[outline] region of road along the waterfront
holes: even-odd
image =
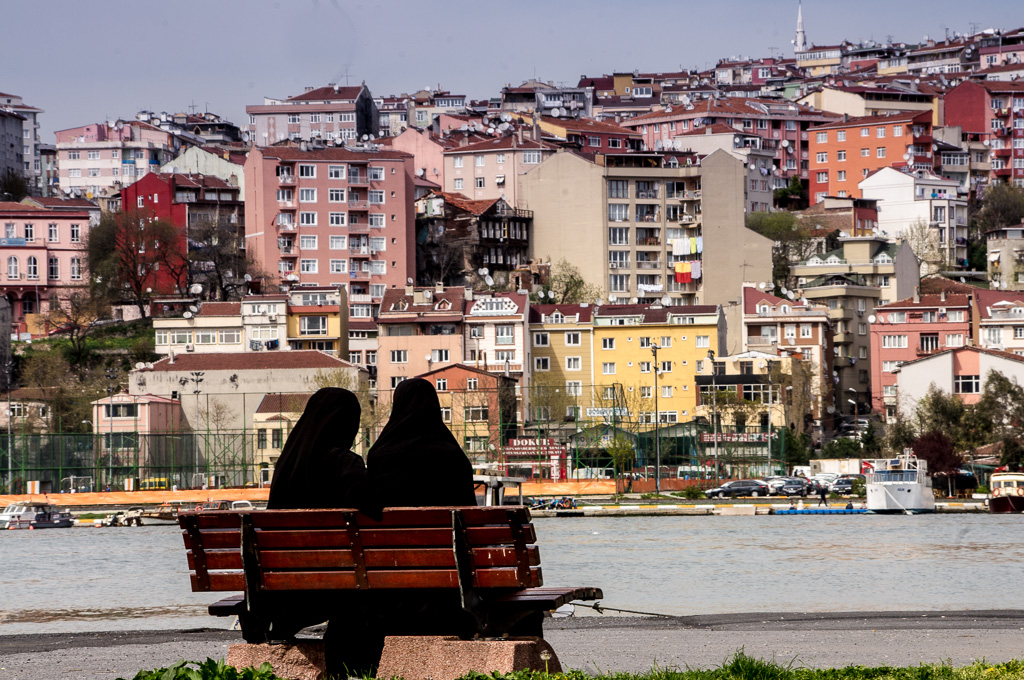
[[[993,663],[1024,657],[1024,610],[975,611],[808,614],[739,614],[666,618],[589,617],[547,620],[544,635],[556,651],[564,667],[584,670],[589,673],[644,672],[655,666],[663,668],[708,668],[717,666],[741,648],[748,655],[799,667],[902,666],[948,661],[961,666],[982,658]],[[238,632],[205,628],[187,631],[160,631],[6,636],[0,639],[0,680],[82,680],[130,678],[139,670],[166,666],[180,659],[196,660],[225,657],[229,645],[241,642]]]

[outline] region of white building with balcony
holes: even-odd
[[[869,175],[858,184],[864,198],[878,200],[878,229],[886,238],[902,238],[915,224],[922,223],[928,227],[938,248],[938,255],[933,262],[922,262],[922,272],[938,269],[943,266],[962,268],[967,267],[967,201],[958,194],[959,183],[924,170],[908,172],[887,167]]]

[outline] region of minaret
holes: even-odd
[[[806,51],[807,46],[802,16],[802,1],[798,5],[798,14],[795,37],[792,42],[794,46],[794,51],[798,53]]]

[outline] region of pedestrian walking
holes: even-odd
[[[825,484],[819,483],[819,500],[818,507],[824,504],[826,508],[830,507],[827,498],[827,488]]]

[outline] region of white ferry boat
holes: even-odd
[[[931,479],[927,473],[927,461],[919,460],[908,448],[897,458],[867,460],[862,462],[862,468],[866,476],[866,502],[868,511],[872,513],[898,513],[913,514],[935,512],[935,501]]]

